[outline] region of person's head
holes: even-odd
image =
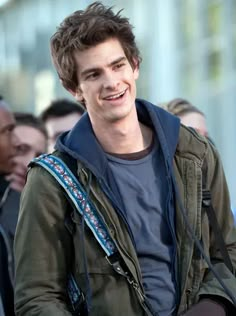
[[[17,152],[18,140],[14,132],[15,126],[15,120],[13,115],[8,108],[7,104],[6,103],[3,99],[4,98],[0,97],[0,174],[6,174],[10,173],[13,169],[14,165],[14,159],[16,155]]]
[[[85,105],[91,119],[90,105],[104,102],[104,98],[114,98],[120,94],[122,96],[131,84],[130,82],[125,85],[125,81],[130,81],[130,71],[134,74],[134,81],[138,76],[138,71],[141,60],[140,54],[135,41],[135,37],[132,31],[132,27],[127,18],[121,16],[121,11],[115,14],[110,7],[106,7],[99,2],[95,2],[87,7],[84,11],[80,10],[73,13],[62,22],[56,32],[51,39],[51,53],[54,64],[60,79],[64,87],[75,96],[76,99]],[[109,65],[113,70],[113,74],[115,78],[111,76],[111,72],[106,71]],[[136,90],[134,89],[133,94],[136,95]]]
[[[48,136],[48,150],[49,152],[53,151],[54,146],[57,138],[62,132],[67,131],[73,128],[73,127],[81,117],[84,112],[84,108],[78,103],[76,103],[67,99],[58,99],[51,102],[47,108],[41,113],[41,118],[46,128]]]
[[[194,106],[188,101],[184,99],[180,98],[175,98],[177,99],[174,99],[169,102],[162,105],[161,106],[169,112],[179,117],[181,122],[183,125],[191,127],[198,131],[201,135],[206,136],[208,136],[208,132],[206,123],[206,119],[204,113]]]
[[[16,122],[15,132],[20,141],[17,154],[16,160],[22,164],[26,167],[32,159],[38,156],[46,151],[47,133],[41,119],[37,117],[30,113],[19,112],[15,112],[14,115]]]
[[[43,124],[40,119],[36,117],[31,113],[27,113],[15,112],[14,116],[16,123],[14,132],[18,139],[17,152],[16,156],[14,158],[14,167],[11,174],[6,179],[11,182],[11,188],[21,192],[23,188],[25,183],[25,179],[29,162],[34,158],[41,154],[46,152],[46,148],[47,134]]]

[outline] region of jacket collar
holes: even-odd
[[[55,148],[60,151],[65,152],[74,158],[79,160],[95,174],[98,178],[106,178],[107,174],[107,158],[101,146],[97,140],[92,127],[88,114],[86,112],[71,131],[63,133],[58,139]],[[136,101],[136,107],[139,119],[142,123],[152,127],[159,141],[163,154],[168,166],[172,165],[172,160],[177,146],[180,123],[179,119],[160,108],[144,100],[138,99]]]

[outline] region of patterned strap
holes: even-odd
[[[46,169],[60,184],[64,189],[70,198],[74,205],[78,213],[82,216],[84,215],[84,219],[87,225],[91,230],[94,236],[97,240],[105,252],[108,257],[118,251],[106,228],[102,220],[91,201],[88,201],[85,207],[86,194],[82,187],[77,179],[71,171],[61,159],[52,155],[44,154],[34,159],[33,162],[40,165]]]
[[[86,198],[86,194],[84,190],[75,176],[72,172],[63,161],[59,158],[49,154],[44,154],[32,160],[32,162],[41,166],[49,172],[60,184],[68,195],[78,213],[83,216],[86,224],[91,230],[94,236],[97,240],[105,252],[108,259],[113,257],[113,255],[117,253],[117,249],[107,230],[105,225],[96,210],[93,204]],[[68,280],[68,294],[74,311],[78,310],[81,303],[84,299],[82,292],[78,286],[74,277],[71,273]],[[87,199],[87,205],[84,204]]]
[[[68,278],[67,291],[72,307],[74,313],[75,311],[77,316],[80,315],[80,310],[81,310],[80,306],[84,303],[85,299],[84,295],[80,288],[79,288],[77,283],[73,275],[71,273]]]

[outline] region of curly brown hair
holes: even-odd
[[[74,51],[83,51],[87,49],[103,42],[110,38],[114,38],[118,39],[130,64],[134,68],[140,64],[141,60],[140,54],[135,41],[135,37],[132,31],[133,27],[129,22],[129,19],[121,16],[121,10],[115,14],[112,10],[112,7],[105,7],[101,2],[95,2],[83,10],[78,10],[63,20],[63,21],[57,29],[56,33],[51,37],[50,44],[52,59],[60,79],[64,87],[75,92],[79,84],[77,76],[77,66],[74,57]]]

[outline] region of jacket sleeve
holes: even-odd
[[[215,211],[222,234],[234,268],[234,274],[231,273],[223,262],[222,257],[215,239],[214,233],[210,230],[210,245],[209,252],[211,261],[216,271],[226,285],[236,297],[236,280],[235,276],[236,260],[236,231],[234,225],[233,216],[231,211],[230,200],[226,181],[221,161],[217,152],[213,145],[209,144],[209,149],[206,156],[208,165],[207,172],[207,179],[208,189],[210,190],[212,199],[212,205]],[[225,292],[211,271],[207,270],[199,292],[200,297],[207,295],[226,298],[228,301],[230,299]],[[236,315],[236,306],[234,312]]]
[[[60,188],[58,183],[48,174],[48,172],[40,167],[33,167],[29,172],[26,185],[22,194],[20,210],[14,245],[16,272],[15,281],[15,305],[16,315],[22,316],[27,315],[53,316],[51,315],[63,316],[72,315],[69,311],[67,298],[66,287],[68,273],[72,256],[72,244],[71,237],[64,224],[65,215],[68,210],[68,204],[63,193]]]

